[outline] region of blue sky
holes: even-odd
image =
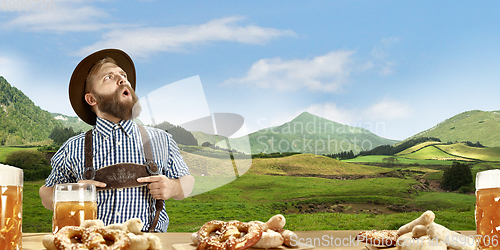
[[[125,50],[134,60],[137,72],[137,95],[142,97],[172,83],[198,76],[202,91],[198,109],[173,104],[161,108],[180,111],[194,119],[208,113],[237,113],[245,118],[245,128],[238,135],[286,122],[305,111],[351,126],[362,126],[383,137],[401,140],[432,127],[442,121],[461,112],[478,109],[486,111],[499,110],[498,97],[500,90],[500,35],[498,10],[500,6],[498,1],[129,1],[22,1],[31,3],[31,10],[0,9],[0,74],[43,109],[74,116],[68,97],[68,82],[74,68],[83,57],[99,49],[116,48]],[[187,100],[199,94],[191,96],[186,90],[176,97]],[[0,0],[0,7],[8,7],[8,1]]]

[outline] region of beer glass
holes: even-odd
[[[22,210],[23,188],[23,173],[22,169],[0,164],[0,191],[1,189],[0,204],[1,211],[0,218],[0,248],[10,250],[18,250],[22,249]]]
[[[70,183],[66,184],[57,184],[54,189],[53,200],[53,211],[52,230],[54,234],[65,226],[79,226],[85,220],[92,220],[97,218],[96,190],[96,186],[92,184],[76,183]]]
[[[477,234],[477,242],[480,249],[490,249],[488,250],[500,249],[500,170],[490,170],[486,171],[478,172],[476,176],[476,205],[475,214]]]

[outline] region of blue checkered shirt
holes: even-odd
[[[93,165],[96,170],[112,164],[123,163],[131,163],[144,164],[145,157],[138,125],[131,121],[122,121],[116,124],[98,117],[92,133],[93,141]],[[144,223],[143,230],[148,230],[154,217],[155,211],[155,202],[146,186],[109,190],[97,191],[98,218],[104,221],[105,225],[116,223],[122,223],[131,218],[140,218]],[[51,159],[52,171],[46,180],[45,185],[51,187],[60,183],[74,183],[83,179],[85,161],[84,156],[84,146],[85,132],[67,140]],[[170,134],[162,130],[145,127],[151,142],[151,146],[154,160],[163,175],[167,177],[176,179],[190,173],[180,153],[177,145]],[[165,208],[162,209],[155,231],[166,232],[168,227],[169,221]]]

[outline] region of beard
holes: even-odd
[[[97,105],[100,111],[106,113],[122,120],[129,120],[134,119],[138,117],[141,111],[141,107],[137,97],[133,89],[127,85],[120,85],[115,91],[115,92],[107,95],[94,93],[94,95],[97,101]],[[132,99],[127,99],[123,101],[120,101],[120,98],[124,91],[124,88],[127,88],[129,95],[131,95]]]

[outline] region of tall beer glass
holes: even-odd
[[[500,170],[487,170],[489,171],[478,172],[476,176],[476,205],[475,214],[477,234],[477,241],[480,249],[484,249],[493,250],[500,249]]]
[[[1,192],[0,201],[0,207],[1,211],[0,218],[0,249],[13,250],[18,250],[22,249],[22,210],[23,188],[23,173],[22,169],[0,164],[0,188]]]
[[[77,183],[69,183],[67,184],[57,184],[54,189],[53,204],[53,210],[52,230],[54,234],[60,230],[63,226],[79,226],[85,220],[92,220],[97,218],[96,190],[96,186],[91,184]]]

